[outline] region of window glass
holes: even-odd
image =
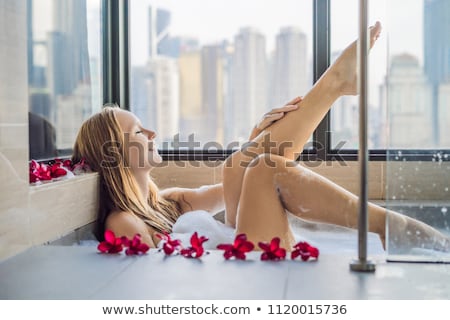
[[[369,72],[369,114],[368,118],[369,140],[369,147],[376,149],[430,149],[437,148],[448,149],[450,145],[450,114],[449,109],[450,95],[450,21],[447,17],[450,13],[450,2],[443,0],[400,0],[390,1],[370,1],[369,12],[369,22],[380,20],[383,25],[382,35],[370,55]],[[333,0],[331,4],[332,36],[331,46],[334,59],[348,42],[357,37],[358,13],[358,0]],[[336,146],[340,142],[345,142],[344,148],[355,149],[358,145],[358,118],[357,97],[343,97],[332,108],[332,146]]]
[[[102,102],[100,46],[101,42],[100,28],[101,18],[101,0],[27,0],[28,8],[28,26],[27,30],[28,48],[29,113],[30,159],[43,159],[70,154],[79,128],[82,122],[93,113],[99,110]]]
[[[130,1],[131,83],[131,109],[141,119],[142,123],[157,132],[163,149],[182,148],[204,148],[212,143],[218,149],[229,149],[247,140],[252,128],[265,112],[307,92],[312,82],[312,1],[285,0],[269,1],[245,0],[234,0],[152,1]]]
[[[386,114],[386,106],[381,93],[381,87],[385,80],[386,74],[387,41],[392,27],[388,22],[386,11],[386,0],[369,1],[369,23],[373,24],[377,20],[381,22],[383,27],[382,34],[369,56],[368,111],[368,146],[372,149],[383,149],[387,147]],[[359,109],[357,96],[343,96],[331,108],[331,149],[357,149],[359,144]],[[359,0],[331,0],[331,63],[335,60],[347,45],[358,38],[359,18]]]

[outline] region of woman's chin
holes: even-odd
[[[157,150],[151,150],[153,151],[149,151],[149,163],[150,163],[152,167],[154,167],[163,162],[161,155],[160,155]]]

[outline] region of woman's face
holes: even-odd
[[[157,150],[158,147],[155,142],[156,133],[150,130],[143,128],[138,118],[131,112],[119,109],[114,112],[121,128],[124,133],[124,148],[128,150],[129,158],[129,163],[132,169],[148,169],[154,167],[163,161]]]

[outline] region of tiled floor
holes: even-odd
[[[0,268],[0,299],[215,299],[428,299],[450,299],[450,264],[386,263],[382,256],[378,256],[377,272],[370,274],[356,273],[349,270],[349,263],[353,257],[347,253],[341,255],[325,253],[315,262],[288,261],[274,262],[259,262],[259,252],[250,252],[247,261],[226,261],[222,256],[222,251],[214,251],[198,260],[185,258],[181,256],[166,257],[163,253],[153,250],[144,256],[106,255],[98,254],[95,247],[68,246],[38,246],[1,263]]]

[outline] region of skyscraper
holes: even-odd
[[[81,83],[90,83],[90,72],[88,46],[86,0],[53,0],[53,10],[54,32],[50,33],[49,38],[48,49],[53,58],[49,60],[49,71],[52,85],[50,90],[54,90],[54,94],[69,94]]]
[[[57,145],[59,149],[69,148],[73,146],[79,126],[92,112],[92,99],[90,63],[88,48],[87,13],[86,0],[54,0],[52,4],[53,14],[53,31],[47,33],[47,49],[48,59],[47,76],[49,93],[52,99],[51,120],[55,124],[57,135]]]
[[[450,82],[440,84],[439,89],[439,98],[438,107],[439,113],[440,143],[439,147],[442,148],[449,149],[450,147],[450,87]]]
[[[223,50],[222,45],[209,45],[202,48],[202,114],[204,115],[208,130],[203,134],[205,134],[204,138],[210,141],[223,142],[223,122],[224,82]]]
[[[297,96],[306,94],[308,89],[308,75],[307,52],[307,35],[297,28],[291,27],[287,27],[280,30],[276,38],[276,46],[273,64],[273,83],[270,102],[271,106],[280,106],[291,100]]]
[[[202,111],[202,75],[201,71],[202,67],[201,50],[193,52],[187,52],[181,53],[178,61],[180,81],[180,133],[182,141],[187,141],[188,136],[193,134],[197,141],[197,139],[204,136],[203,130],[206,126],[204,124],[204,119]]]
[[[424,0],[424,48],[425,70],[427,76],[432,85],[433,93],[432,109],[433,123],[433,137],[434,143],[438,146],[440,145],[439,126],[439,89],[440,84],[450,82],[450,1],[446,0]]]
[[[411,55],[403,54],[392,58],[389,72],[386,81],[387,98],[389,126],[389,143],[388,147],[397,148],[417,148],[417,146],[429,147],[432,143],[432,112],[431,108],[432,94],[432,88],[427,79],[420,66],[417,58]]]
[[[227,136],[226,141],[238,140],[246,142],[251,128],[268,108],[267,101],[267,68],[266,45],[265,36],[257,30],[250,28],[242,28],[239,33],[235,36],[234,41],[235,46],[231,64],[231,94],[232,94],[230,115],[231,123],[226,123],[225,133],[231,134],[231,138]]]
[[[150,59],[146,67],[146,76],[145,80],[147,92],[147,116],[145,118],[138,114],[136,115],[141,119],[144,126],[156,130],[159,141],[172,141],[174,135],[178,133],[179,129],[179,74],[176,62],[174,59],[166,57],[158,57]]]
[[[163,51],[167,51],[170,46],[169,35],[170,25],[171,19],[171,15],[170,11],[150,6],[149,9],[149,56],[154,57],[158,55]]]

